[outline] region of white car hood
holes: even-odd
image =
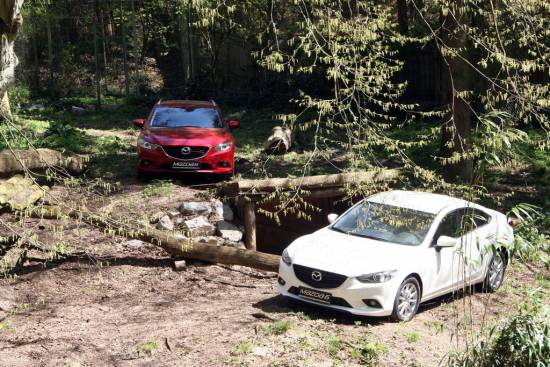
[[[351,277],[382,271],[395,270],[410,266],[410,262],[414,261],[413,252],[419,251],[417,247],[397,244],[349,235],[326,228],[324,228],[310,235],[304,236],[298,239],[289,246],[288,251],[293,263],[331,272],[342,274]]]

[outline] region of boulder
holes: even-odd
[[[30,179],[17,175],[0,184],[0,206],[2,207],[7,206],[13,210],[23,210],[31,206],[40,199],[44,197],[45,193],[48,189],[47,187],[42,187],[38,186]]]
[[[175,227],[174,224],[168,215],[165,215],[158,221],[157,225],[157,229],[161,230],[172,231],[173,231]]]
[[[212,236],[215,232],[215,227],[210,223],[208,221],[204,216],[200,216],[195,218],[184,221],[182,228],[186,231],[188,236],[192,237],[205,236]]]
[[[212,208],[208,202],[184,202],[179,208],[180,214],[187,216],[208,215],[212,212]]]
[[[212,204],[213,211],[214,215],[214,219],[219,221],[223,220],[228,222],[232,222],[234,219],[234,215],[233,211],[229,205],[225,204],[218,200],[214,200]]]
[[[229,241],[234,242],[240,242],[243,237],[243,232],[236,226],[228,222],[224,221],[219,221],[217,224],[217,234],[222,238]]]

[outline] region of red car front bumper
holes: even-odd
[[[209,148],[203,156],[193,159],[183,159],[179,157],[175,157],[168,154],[165,149],[174,149],[174,147],[160,147],[152,150],[138,147],[138,170],[143,172],[158,173],[192,172],[199,173],[205,173],[225,175],[233,173],[234,165],[234,155],[235,151],[234,147],[226,151],[218,151],[213,148]]]

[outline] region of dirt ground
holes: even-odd
[[[540,271],[516,263],[511,266],[505,284],[496,294],[450,295],[423,305],[415,319],[407,323],[393,323],[386,319],[364,318],[326,311],[320,308],[284,299],[276,294],[276,274],[257,271],[242,267],[210,265],[190,261],[185,271],[173,271],[173,262],[163,250],[149,244],[133,245],[123,239],[110,237],[94,228],[68,223],[59,229],[59,223],[43,220],[27,219],[26,227],[33,229],[42,241],[51,243],[62,239],[70,249],[62,259],[30,258],[13,278],[0,280],[0,294],[13,294],[14,306],[6,318],[0,317],[0,366],[338,366],[369,365],[439,366],[451,351],[461,348],[465,338],[479,335],[479,331],[504,319],[518,308],[525,290],[540,286],[535,274]],[[184,189],[172,193],[172,199],[150,199],[154,206],[159,207],[189,198],[192,193]],[[139,191],[133,190],[118,202],[138,201]]]

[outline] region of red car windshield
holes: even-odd
[[[159,106],[155,110],[151,122],[151,127],[166,127],[170,128],[185,127],[212,128],[219,128],[223,127],[220,117],[217,110],[213,108],[192,108]]]

